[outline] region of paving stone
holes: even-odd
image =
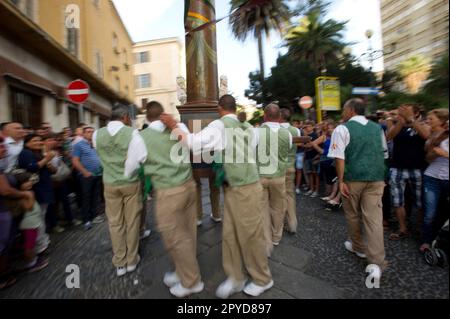
[[[281,244],[275,248],[270,264],[275,283],[274,287],[262,295],[260,299],[319,298],[355,298],[362,299],[385,298],[430,298],[449,299],[449,268],[431,267],[426,264],[418,250],[419,242],[413,238],[395,242],[389,241],[387,232],[385,238],[386,255],[391,265],[383,275],[380,289],[368,289],[365,285],[365,262],[344,249],[343,243],[347,238],[346,220],[342,211],[326,212],[320,199],[313,199],[303,196],[298,196],[297,214],[299,223],[296,235],[284,234]],[[165,272],[173,268],[157,230],[150,203],[147,224],[153,231],[150,237],[141,242],[140,252],[142,260],[136,271],[118,279],[111,261],[112,253],[109,232],[107,222],[95,226],[91,231],[84,231],[82,227],[74,227],[61,234],[51,234],[52,243],[48,252],[50,263],[48,267],[37,273],[21,275],[16,285],[7,290],[0,292],[0,298],[72,298],[76,299],[121,298],[173,298],[162,281]],[[198,259],[206,288],[202,293],[191,297],[193,299],[206,298],[215,298],[215,290],[225,278],[222,265],[221,246],[221,238],[222,226],[213,222],[209,217],[210,209],[206,183],[203,183],[203,225],[198,228]],[[80,289],[67,289],[66,284],[66,266],[73,263],[80,267]],[[231,297],[235,299],[247,299],[246,294],[240,293]]]

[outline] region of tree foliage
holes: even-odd
[[[262,43],[263,39],[263,35],[269,36],[271,31],[276,30],[281,34],[286,25],[288,25],[291,17],[291,13],[285,0],[231,0],[230,21],[229,21],[233,35],[240,41],[245,41],[250,35],[258,40],[258,49],[260,64],[260,71],[261,81],[264,82],[264,56]]]
[[[449,56],[448,52],[434,63],[430,75],[430,82],[426,84],[424,88],[424,92],[431,95],[435,95],[443,97],[449,97]]]
[[[403,61],[399,64],[397,68],[398,72],[401,76],[407,89],[409,93],[414,94],[418,93],[423,83],[427,78],[430,72],[431,67],[430,63],[428,59],[421,55],[413,55]]]
[[[297,59],[310,61],[317,70],[321,70],[327,65],[329,61],[335,60],[342,55],[343,50],[347,44],[343,40],[343,31],[347,22],[338,22],[332,19],[322,21],[322,16],[319,10],[315,10],[300,19],[297,25],[292,27],[285,38],[288,49],[288,54]]]

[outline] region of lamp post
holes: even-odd
[[[368,55],[370,66],[370,84],[371,88],[375,88],[375,76],[373,72],[374,52],[371,39],[373,35],[373,31],[369,29],[370,30],[367,30],[365,34],[368,40],[369,45],[368,50]],[[376,99],[375,95],[371,95],[371,110],[372,112],[376,111]]]
[[[371,88],[374,88],[376,84],[375,77],[373,70],[374,61],[380,58],[384,55],[388,55],[393,53],[394,52],[396,47],[396,43],[395,42],[391,43],[389,51],[377,50],[373,50],[372,42],[371,39],[373,35],[373,31],[369,29],[365,33],[365,35],[368,40],[368,51],[360,57],[367,56],[368,60],[370,64],[370,74],[371,72],[370,80],[370,84]],[[371,106],[370,110],[373,111],[377,110],[376,109],[376,97],[373,95],[371,95]]]

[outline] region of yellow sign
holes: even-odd
[[[340,90],[340,83],[337,77],[329,77],[324,76],[316,78],[316,87],[317,109],[317,120],[319,123],[322,119],[322,111],[341,111]]]

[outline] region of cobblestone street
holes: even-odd
[[[390,266],[383,276],[380,289],[368,289],[365,285],[365,262],[346,251],[343,244],[346,239],[346,229],[343,211],[331,212],[324,210],[321,200],[298,195],[298,209],[299,227],[296,235],[285,234],[281,243],[275,250],[270,262],[275,284],[273,288],[260,297],[269,299],[286,298],[424,298],[449,298],[449,268],[431,267],[426,264],[418,250],[419,242],[412,238],[396,242],[386,240],[385,244],[387,256]],[[142,260],[136,272],[120,278],[116,277],[111,261],[112,256],[107,223],[96,225],[92,230],[85,232],[82,227],[52,236],[52,245],[49,251],[50,265],[40,272],[21,276],[17,284],[9,289],[0,293],[1,298],[172,298],[162,281],[163,275],[171,266],[153,221],[151,210],[148,215],[148,222],[154,232],[150,237],[142,242],[140,252]],[[210,208],[209,199],[205,190],[203,199],[204,205],[203,225],[199,227],[198,240],[198,256],[205,286],[205,291],[191,298],[215,298],[214,293],[217,287],[225,278],[221,264],[221,225],[213,223],[209,218]],[[66,267],[69,263],[80,266],[81,278],[81,289],[66,289]],[[236,294],[234,298],[248,298],[243,294]]]

